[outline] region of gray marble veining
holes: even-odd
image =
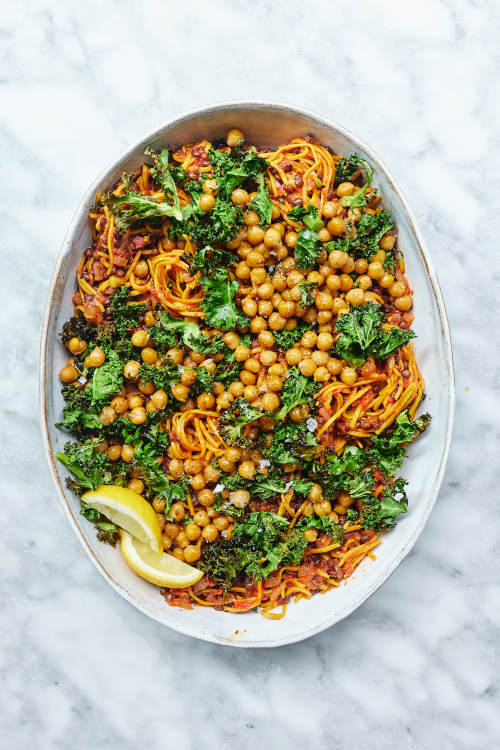
[[[182,3],[28,0],[2,5],[0,130],[2,190],[2,305],[0,313],[3,347],[0,460],[2,467],[0,662],[2,747],[132,750],[136,748],[306,748],[492,750],[500,745],[500,662],[499,513],[498,509],[500,365],[495,317],[500,299],[498,252],[499,221],[496,199],[500,161],[498,145],[499,2],[446,1],[330,3],[326,0]],[[425,531],[412,552],[386,584],[358,611],[335,627],[303,643],[271,651],[237,651],[187,639],[146,619],[109,589],[83,553],[58,504],[41,449],[36,398],[36,368],[39,325],[49,277],[64,231],[85,187],[106,162],[144,131],[182,110],[228,98],[275,98],[315,109],[354,130],[380,153],[401,184],[420,223],[440,277],[454,337],[457,385],[457,411],[453,446],[442,491]]]

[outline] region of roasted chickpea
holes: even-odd
[[[141,348],[146,346],[149,340],[149,334],[143,329],[139,329],[132,334],[131,339],[131,343],[136,347]]]
[[[246,280],[250,278],[250,268],[246,261],[240,261],[237,265],[235,269],[235,274],[238,279],[242,280]]]
[[[146,410],[142,407],[136,407],[131,410],[129,414],[129,418],[132,423],[137,425],[142,424],[146,421]]]
[[[169,536],[164,533],[162,535],[162,543],[163,549],[164,551],[168,551],[172,546],[172,540]]]
[[[352,278],[351,277],[351,276],[346,273],[342,273],[340,276],[341,287],[341,291],[347,292],[348,291],[352,288],[354,283]]]
[[[389,288],[389,293],[392,297],[397,298],[401,297],[405,294],[406,288],[404,283],[400,281],[395,281]]]
[[[335,236],[341,236],[344,232],[344,222],[342,218],[338,216],[335,216],[328,222],[327,227],[330,233]]]
[[[307,358],[300,361],[298,366],[300,371],[304,376],[308,377],[312,377],[317,367],[316,363],[311,359]]]
[[[133,459],[135,452],[134,447],[128,444],[124,444],[121,448],[121,456],[122,460],[126,463],[130,463]]]
[[[333,299],[329,291],[320,291],[316,294],[315,301],[315,305],[318,310],[330,310],[332,307]]]
[[[117,444],[108,447],[107,451],[107,455],[110,460],[113,461],[118,461],[121,456],[121,452],[122,446]]]
[[[184,561],[189,564],[191,564],[199,560],[201,556],[201,552],[197,545],[193,545],[189,544],[189,545],[185,547],[183,551],[184,553]],[[190,524],[191,526],[195,526],[194,524]]]
[[[206,507],[210,506],[215,500],[215,495],[213,491],[209,489],[205,488],[200,491],[197,496],[198,502],[202,505]]]
[[[365,299],[365,295],[363,290],[358,288],[354,288],[346,293],[345,299],[350,305],[357,306],[363,305]]]
[[[374,279],[378,279],[382,277],[385,273],[384,269],[382,265],[379,261],[372,261],[368,266],[367,273],[370,278]]]
[[[138,384],[139,391],[143,394],[146,395],[151,395],[154,393],[155,389],[154,385],[153,385],[152,381],[143,382],[145,381],[140,380]]]
[[[251,480],[254,476],[255,472],[255,466],[253,462],[248,460],[244,460],[239,464],[238,469],[238,474],[243,478]]]
[[[294,230],[290,230],[285,234],[284,239],[284,240],[286,244],[289,248],[293,248],[296,246],[298,239],[298,234]]]
[[[285,356],[288,363],[293,366],[297,364],[301,361],[302,357],[301,351],[296,348],[292,348],[287,351]]]
[[[318,230],[318,238],[321,242],[325,243],[330,241],[332,239],[332,235],[328,228],[324,227]]]
[[[273,312],[269,317],[268,324],[270,329],[275,331],[279,331],[284,329],[286,323],[286,319],[277,312]]]
[[[273,392],[269,392],[262,396],[262,406],[265,412],[273,412],[278,410],[280,404],[280,400],[278,396]]]
[[[235,397],[239,397],[243,395],[244,386],[243,382],[235,381],[229,385],[229,392]]]
[[[184,506],[179,502],[175,502],[171,507],[169,511],[168,515],[175,523],[179,523],[183,520],[185,515],[185,511]]]
[[[103,426],[108,426],[114,422],[118,415],[116,413],[110,406],[104,406],[99,417],[99,420]]]
[[[359,276],[358,275],[357,282],[358,288],[362,289],[364,291],[368,290],[372,285],[372,280],[368,275],[364,274]]]
[[[201,195],[199,201],[199,206],[202,211],[206,213],[211,211],[215,204],[215,198],[213,194],[209,193],[204,193],[206,194]]]
[[[330,374],[328,370],[325,366],[319,366],[314,373],[314,380],[317,382],[327,382],[330,378]]]
[[[137,407],[141,407],[143,404],[143,399],[141,396],[137,395],[131,395],[127,400],[127,404],[129,409],[133,409]]]
[[[347,303],[346,303],[344,299],[338,297],[333,300],[332,307],[332,312],[337,315],[345,313],[349,311],[349,307]]]
[[[327,277],[326,281],[326,285],[328,289],[332,292],[337,292],[341,286],[341,282],[340,277],[336,274],[332,274]]]
[[[332,510],[330,501],[326,500],[322,500],[314,504],[314,512],[320,516],[329,514]]]
[[[264,240],[265,245],[270,248],[275,247],[281,243],[281,232],[274,226],[270,226],[265,233]]]
[[[250,210],[245,213],[244,217],[244,221],[245,225],[249,227],[258,225],[260,221],[260,217],[259,217],[258,213],[252,210]]]
[[[242,131],[238,129],[231,129],[227,134],[226,138],[226,142],[228,146],[232,148],[239,145],[237,144],[244,140],[244,135]]]
[[[83,353],[87,347],[87,342],[76,337],[74,337],[69,340],[68,344],[68,348],[70,352],[74,355],[79,355]]]
[[[139,375],[140,367],[140,363],[134,360],[130,360],[125,364],[123,372],[124,376],[127,380],[132,380],[134,381],[138,379]]]
[[[344,366],[340,374],[340,377],[343,383],[347,385],[352,385],[356,382],[357,378],[356,370],[352,367]]]
[[[130,490],[138,494],[142,494],[145,486],[143,481],[137,478],[133,478],[128,482],[127,486]]]
[[[141,349],[141,357],[144,362],[148,364],[153,364],[157,362],[158,356],[157,351],[152,348],[148,346]]]
[[[248,253],[246,260],[246,264],[251,268],[260,267],[264,265],[264,257],[261,252],[257,250],[253,250]]]
[[[167,393],[162,389],[155,391],[151,396],[151,401],[156,409],[164,409],[168,402],[168,398]]]
[[[171,391],[173,396],[176,400],[182,402],[187,400],[189,394],[189,390],[187,386],[180,383],[171,386]]]
[[[195,523],[188,523],[185,528],[186,537],[190,541],[194,541],[198,540],[201,535],[201,530],[199,526]]]
[[[303,532],[304,536],[309,543],[315,542],[318,536],[318,530],[314,528],[310,528],[308,529],[307,529]]]
[[[69,364],[62,368],[59,374],[59,379],[64,383],[70,383],[75,381],[78,377],[78,373],[76,369],[73,364]]]
[[[407,294],[399,297],[395,299],[394,304],[397,309],[404,311],[409,311],[413,306],[413,300],[411,295]]]
[[[105,353],[101,347],[95,347],[93,351],[85,357],[84,361],[85,367],[91,367],[96,368],[102,366],[105,360]]]
[[[316,344],[317,348],[321,351],[327,351],[332,348],[333,344],[333,336],[329,333],[319,333]]]
[[[234,204],[242,206],[246,205],[250,201],[249,196],[247,191],[241,188],[237,188],[232,191],[231,196],[231,200]]]
[[[283,384],[283,380],[279,375],[275,374],[269,374],[270,371],[268,371],[268,376],[266,380],[266,384],[269,391],[274,392],[278,392],[282,390]]]
[[[296,423],[301,423],[307,420],[309,416],[310,412],[309,408],[306,404],[302,404],[302,405],[295,407],[290,411],[289,415],[291,420]]]
[[[215,404],[215,400],[214,395],[210,393],[203,392],[198,396],[197,401],[197,407],[201,410],[209,410],[213,408]]]
[[[360,258],[355,261],[355,267],[354,269],[357,274],[365,274],[368,267],[368,263],[365,258]]]
[[[384,251],[391,251],[395,244],[396,239],[394,235],[386,233],[380,240],[379,245]]]
[[[287,287],[287,281],[285,275],[276,271],[272,279],[273,288],[279,292],[284,291]]]
[[[384,273],[384,275],[379,279],[378,280],[378,284],[383,288],[388,288],[392,285],[394,281],[394,277],[393,274],[389,273]]]
[[[182,384],[189,387],[195,382],[196,378],[196,373],[194,369],[190,368],[185,368],[180,376],[180,380]]]
[[[248,242],[253,245],[257,245],[264,241],[265,233],[261,226],[256,225],[252,225],[248,227]]]
[[[350,182],[346,181],[339,184],[337,188],[336,193],[338,197],[343,197],[352,195],[356,187]]]
[[[274,334],[270,331],[264,331],[258,334],[258,345],[264,348],[269,348],[273,347],[274,343]]]
[[[167,354],[174,364],[179,365],[183,363],[184,357],[184,353],[183,349],[179,348],[172,348],[168,350]],[[196,362],[200,362],[204,359],[204,355],[202,355],[192,352],[190,357]]]
[[[244,387],[244,391],[243,394],[245,398],[246,399],[251,403],[257,399],[258,395],[258,391],[255,385],[251,384],[249,384]]]
[[[212,542],[216,540],[218,536],[218,531],[215,525],[209,524],[203,528],[202,535],[206,542]]]
[[[330,373],[334,375],[337,375],[341,373],[343,368],[343,364],[342,361],[335,358],[330,358],[327,364],[327,368]]]
[[[317,341],[317,334],[313,331],[306,331],[303,335],[301,341],[301,345],[306,348],[311,349],[316,345]]]
[[[321,366],[326,366],[329,360],[329,354],[325,351],[316,350],[312,352],[311,358],[315,363],[316,365]]]
[[[338,204],[331,201],[327,201],[323,206],[322,213],[325,218],[330,219],[337,215],[338,209]]]

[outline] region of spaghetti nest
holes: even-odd
[[[367,558],[373,560],[382,535],[408,507],[403,480],[397,477],[407,446],[428,423],[416,415],[425,388],[411,341],[413,298],[392,221],[372,183],[371,167],[356,155],[344,158],[309,138],[295,138],[273,150],[242,146],[240,131],[230,131],[226,143],[199,142],[156,153],[133,174],[123,176],[90,212],[92,242],[78,264],[74,318],[66,324],[62,339],[73,357],[61,372],[66,402],[62,426],[77,438],[76,448],[69,443],[65,463],[75,475],[71,487],[79,492],[104,481],[127,485],[151,501],[162,529],[164,551],[202,569],[205,576],[190,589],[161,589],[166,602],[179,607],[206,606],[237,613],[258,609],[271,620],[284,616],[288,604],[337,587]]]

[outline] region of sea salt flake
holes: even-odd
[[[311,417],[307,419],[306,424],[307,427],[310,432],[314,432],[318,426],[318,421]]]

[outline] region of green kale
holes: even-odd
[[[224,199],[218,196],[214,206],[210,212],[205,213],[201,211],[192,215],[192,223],[183,223],[177,232],[190,234],[194,241],[200,245],[225,245],[236,236],[237,232],[243,224],[243,213],[240,206],[233,204],[230,199]]]
[[[375,214],[363,213],[359,221],[351,229],[355,228],[355,234],[347,238],[336,238],[325,244],[325,248],[329,251],[334,250],[341,250],[347,253],[356,259],[363,258],[370,262],[374,254],[380,250],[379,243],[386,232],[393,228],[391,215],[386,210]],[[387,254],[385,263],[386,267],[394,267],[394,261],[392,254]]]
[[[311,528],[315,528],[324,533],[328,534],[332,539],[332,543],[341,544],[343,539],[343,527],[339,524],[337,524],[327,515],[320,516],[312,515],[305,518],[295,527],[302,532]]]
[[[187,178],[187,172],[181,167],[170,167],[170,172],[175,183],[178,184],[186,180]]]
[[[235,520],[242,520],[244,514],[244,510],[233,505],[229,501],[224,499],[220,493],[216,497],[216,498],[211,507],[219,513],[229,516]]]
[[[228,330],[247,327],[249,323],[249,318],[235,307],[234,296],[239,288],[239,281],[229,279],[228,269],[218,269],[212,278],[202,277],[200,283],[205,293],[201,305],[205,313],[205,320],[208,325],[221,330]]]
[[[77,478],[78,482],[73,481],[72,488],[80,494],[87,490],[95,490],[99,485],[111,483],[112,477],[110,462],[105,451],[103,453],[95,451],[102,443],[101,439],[88,439],[81,443],[66,443],[63,452],[56,452],[56,458]]]
[[[214,375],[205,368],[200,366],[195,369],[196,378],[190,389],[190,397],[197,397],[202,393],[211,393],[214,381]]]
[[[223,440],[229,445],[243,447],[250,445],[250,441],[243,436],[243,429],[246,425],[259,419],[264,414],[260,410],[253,407],[243,398],[236,398],[230,409],[225,410],[219,420],[219,426]]]
[[[349,157],[351,163],[358,161],[359,169],[364,168],[366,175],[366,183],[352,195],[348,196],[343,196],[339,201],[342,206],[352,209],[358,207],[363,207],[367,205],[366,191],[371,184],[373,176],[373,172],[368,162],[354,154],[353,156]]]
[[[75,337],[88,342],[94,340],[96,333],[96,328],[88,325],[83,317],[79,317],[73,316],[70,320],[64,323],[60,336],[63,344],[67,345],[71,338]]]
[[[352,507],[347,510],[346,515],[346,522],[349,523],[354,523],[359,517],[359,511],[355,508],[352,508]]]
[[[139,326],[139,318],[143,313],[147,311],[147,305],[140,303],[136,303],[130,302],[130,297],[128,288],[123,285],[114,290],[110,300],[110,310],[112,314],[117,336],[122,337],[127,334],[127,329]]]
[[[286,351],[294,346],[293,345],[299,341],[304,333],[312,329],[312,324],[306,324],[301,320],[299,320],[296,328],[289,331],[284,329],[280,331],[273,331],[275,346],[284,351]]]
[[[314,302],[314,298],[312,294],[313,289],[317,286],[316,282],[304,282],[299,283],[298,285],[300,292],[299,306],[304,308],[313,304]]]
[[[288,376],[284,385],[281,398],[282,402],[282,407],[273,417],[278,421],[283,421],[290,411],[295,407],[311,400],[315,393],[321,388],[321,384],[314,381],[301,374],[298,368],[293,368],[288,371]]]
[[[94,404],[99,402],[108,401],[119,393],[123,385],[123,362],[114,350],[109,350],[106,356],[105,362],[99,367],[94,370],[90,384],[91,397]]]
[[[175,365],[171,359],[167,358],[161,362],[154,365],[142,363],[140,367],[140,379],[144,382],[152,381],[155,389],[162,389],[168,391],[171,385],[179,383],[181,374],[177,365]]]
[[[295,248],[296,268],[303,269],[311,268],[315,265],[323,247],[317,233],[309,229],[301,229],[298,235],[298,239]]]
[[[88,520],[93,522],[98,532],[97,537],[99,540],[110,544],[114,547],[119,537],[119,531],[118,527],[107,519],[99,512],[81,499],[81,514]]]
[[[263,173],[257,176],[258,187],[257,194],[253,201],[251,202],[249,207],[257,212],[260,218],[260,224],[266,227],[270,225],[272,212],[272,204],[265,178],[265,174]]]
[[[151,174],[153,178],[160,186],[164,192],[165,198],[169,197],[172,201],[174,206],[174,210],[173,217],[180,221],[183,217],[178,194],[174,177],[170,169],[169,162],[169,150],[166,148],[158,152],[148,148],[145,153],[153,158],[153,165],[151,169]]]
[[[397,470],[401,468],[403,459],[406,455],[406,446],[425,430],[430,422],[430,414],[425,414],[410,423],[407,409],[396,418],[396,425],[389,437],[384,433],[374,436],[371,440],[368,450],[368,455],[371,462],[381,470],[384,475],[393,476]]]
[[[168,338],[163,343],[174,341],[170,346],[183,345],[199,353],[214,354],[222,351],[226,347],[222,337],[217,337],[211,341],[209,338],[205,337],[197,323],[179,318],[176,318],[166,311],[161,311],[159,315],[160,328],[166,333]],[[160,341],[160,335],[155,329],[152,333],[153,340],[156,336]]]
[[[263,448],[263,455],[274,464],[294,464],[297,462],[302,462],[313,458],[317,445],[317,441],[313,433],[303,424],[298,424],[291,422],[287,422],[282,424],[278,424],[272,433],[272,442],[269,448]]]
[[[311,489],[313,485],[313,481],[304,479],[305,478],[300,478],[300,479],[293,481],[292,487],[294,492],[298,495],[302,495],[303,496],[308,494]]]
[[[324,223],[319,216],[317,207],[311,204],[306,208],[299,206],[295,206],[287,215],[287,217],[301,222],[309,229],[316,232],[324,227]]]
[[[386,331],[380,326],[385,317],[379,305],[369,302],[361,306],[353,308],[350,312],[340,315],[335,324],[336,330],[340,335],[335,347],[336,355],[350,363],[353,367],[360,367],[366,360],[371,355],[378,359],[385,358],[396,348],[406,343],[415,336],[414,332],[394,327],[390,331]]]
[[[372,529],[378,533],[384,529],[388,529],[394,527],[396,517],[401,514],[407,512],[408,504],[408,500],[405,488],[406,481],[402,478],[399,478],[392,484],[387,485],[382,498],[372,498],[370,502],[363,503],[361,515],[361,525],[367,529]]]
[[[77,381],[75,383],[65,386],[62,391],[63,397],[65,401],[65,405],[63,409],[63,418],[56,426],[71,433],[77,437],[82,437],[88,432],[102,431],[103,426],[99,418],[101,410],[100,406],[92,402],[90,388],[86,388]]]
[[[362,165],[362,161],[357,154],[352,154],[351,156],[342,158],[337,162],[335,172],[335,188],[341,183],[350,181],[356,177],[360,173]]]
[[[191,271],[199,271],[205,276],[210,276],[219,268],[224,268],[233,265],[236,259],[234,252],[211,247],[209,244],[197,250],[191,262]]]

